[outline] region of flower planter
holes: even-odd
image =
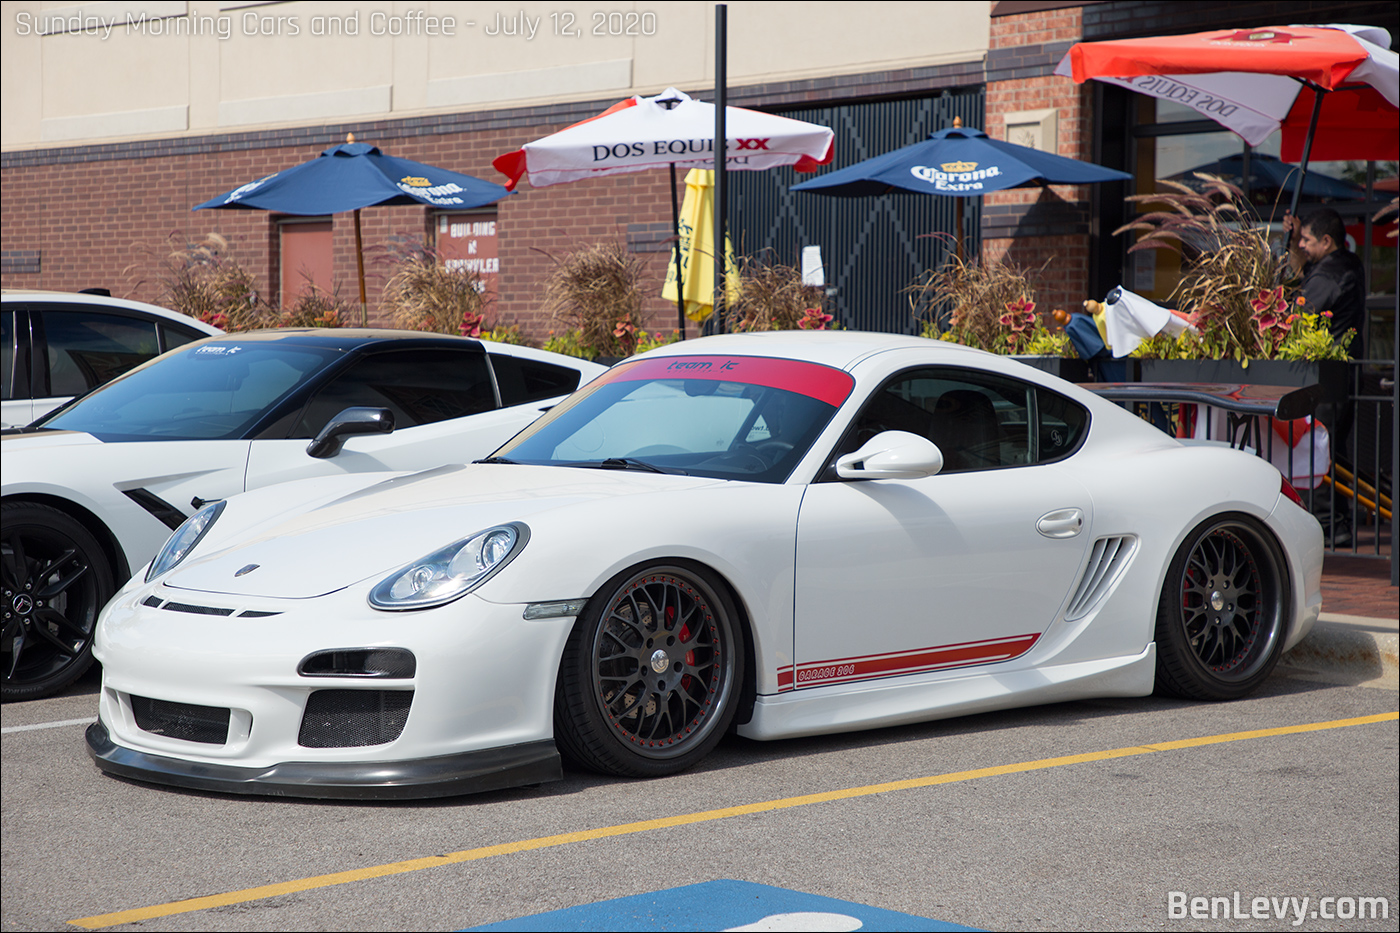
[[[1332,360],[1311,361],[1254,360],[1246,367],[1237,360],[1162,360],[1144,359],[1139,361],[1140,382],[1163,382],[1217,384],[1248,384],[1298,387],[1315,384],[1322,385],[1322,402],[1336,403],[1345,401],[1350,393],[1348,362]]]
[[[1043,355],[1013,355],[1012,359],[1068,381],[1078,383],[1089,382],[1089,364],[1083,359]]]

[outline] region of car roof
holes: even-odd
[[[11,289],[0,290],[0,301],[6,304],[23,302],[28,303],[52,302],[75,305],[94,305],[133,311],[183,324],[191,328],[213,335],[222,334],[222,330],[214,326],[182,313],[156,305],[107,295],[49,290]]]
[[[314,328],[281,328],[247,331],[208,338],[200,343],[248,342],[275,343],[343,350],[357,349],[375,345],[395,345],[404,349],[437,346],[447,348],[461,348],[466,347],[484,350],[485,346],[481,341],[471,338],[427,332],[368,328]]]
[[[847,370],[873,355],[894,350],[918,349],[948,356],[948,362],[968,362],[974,357],[988,355],[983,351],[939,340],[887,333],[839,330],[825,331],[787,330],[719,335],[692,339],[664,346],[641,356],[646,357],[723,354],[765,356],[799,359]]]

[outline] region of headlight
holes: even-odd
[[[149,582],[177,565],[191,552],[221,515],[226,503],[221,500],[205,506],[179,526],[165,543],[152,562],[145,577],[145,581]]]
[[[498,572],[523,548],[529,537],[529,530],[524,524],[512,523],[487,529],[432,553],[399,569],[376,585],[369,595],[369,605],[382,610],[410,610],[439,606],[463,596]]]

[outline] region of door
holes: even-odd
[[[1092,534],[1092,497],[1061,462],[1076,449],[1087,426],[1087,415],[1078,406],[1031,384],[971,370],[937,369],[902,373],[872,398],[838,451],[853,450],[882,430],[907,430],[930,438],[944,454],[945,468],[937,475],[908,480],[836,481],[814,483],[803,498],[798,520],[794,685],[799,688],[922,673],[1009,660],[1027,652],[1056,617],[1076,579]]]

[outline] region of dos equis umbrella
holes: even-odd
[[[1092,78],[1187,106],[1231,130],[1254,146],[1277,130],[1282,129],[1282,159],[1300,162],[1305,177],[1309,158],[1382,160],[1400,157],[1400,58],[1388,48],[1392,37],[1382,28],[1346,25],[1228,29],[1180,36],[1150,37],[1074,44],[1055,70],[1081,83]],[[1296,214],[1302,183],[1293,188],[1291,212]]]
[[[528,171],[532,188],[599,177],[669,167],[671,172],[673,227],[679,228],[679,206],[676,194],[676,167],[707,168],[714,164],[715,104],[695,100],[672,87],[654,97],[633,97],[611,106],[602,113],[497,157],[492,164],[510,179],[505,186],[512,190]],[[757,111],[725,107],[725,162],[727,170],[763,170],[788,164],[800,171],[811,171],[832,159],[834,133],[827,127]],[[685,320],[683,300],[678,299],[679,324],[683,331]],[[679,249],[674,254],[679,268]]]

